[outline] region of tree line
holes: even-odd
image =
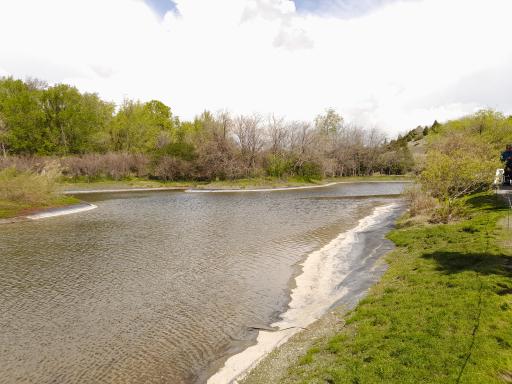
[[[39,158],[54,157],[59,159],[65,172],[74,177],[84,176],[121,178],[133,175],[167,180],[188,179],[205,180],[268,176],[283,178],[294,176],[309,179],[336,176],[351,176],[370,175],[377,172],[383,174],[403,174],[411,170],[413,162],[405,140],[390,141],[377,129],[366,129],[346,123],[341,115],[329,108],[313,121],[289,121],[273,115],[233,115],[225,111],[213,113],[207,110],[190,121],[182,121],[172,113],[171,108],[158,100],[146,102],[126,100],[119,106],[101,99],[97,94],[80,92],[77,88],[64,84],[51,85],[36,79],[21,80],[5,77],[0,79],[0,150],[3,157],[2,165],[27,163],[36,164]]]

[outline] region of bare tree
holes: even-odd
[[[268,117],[267,128],[266,130],[270,146],[270,152],[275,155],[283,152],[286,146],[286,141],[289,135],[289,131],[287,126],[286,126],[284,118],[273,115]]]
[[[221,128],[222,136],[223,140],[227,140],[231,130],[233,122],[230,114],[227,110],[223,110],[218,112],[216,118]]]
[[[240,149],[242,159],[248,171],[255,169],[258,154],[264,146],[263,133],[261,127],[261,118],[259,115],[245,116],[241,115],[234,120],[234,134]]]
[[[300,156],[303,157],[312,151],[313,147],[314,139],[314,133],[311,124],[308,122],[292,122],[289,127],[290,131],[290,146],[291,151]]]
[[[364,173],[370,174],[376,171],[378,167],[379,157],[382,151],[383,146],[386,140],[386,136],[380,131],[376,128],[371,128],[370,130],[366,131],[364,143],[366,148],[366,155],[364,160],[364,164],[366,172]]]

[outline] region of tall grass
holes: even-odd
[[[30,205],[42,205],[50,203],[55,197],[55,182],[60,173],[56,166],[48,166],[39,173],[28,171],[19,170],[13,167],[6,168],[0,171],[0,200],[8,202]]]

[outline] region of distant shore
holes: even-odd
[[[326,187],[332,185],[343,183],[368,182],[410,182],[414,179],[409,176],[369,176],[365,177],[341,177],[307,181],[294,179],[258,178],[204,182],[184,181],[180,181],[164,182],[144,179],[116,180],[101,180],[88,182],[68,180],[60,183],[59,190],[66,195],[94,193],[111,193],[161,191],[165,191],[180,190],[192,192],[199,191],[217,192],[234,191],[266,191],[300,189]]]
[[[24,221],[29,216],[39,215],[44,216],[45,212],[58,210],[63,212],[76,213],[84,211],[74,209],[83,202],[74,196],[105,193],[122,193],[180,191],[191,193],[200,193],[271,192],[320,188],[346,183],[389,182],[412,182],[414,178],[407,176],[370,176],[366,177],[350,177],[328,178],[322,180],[300,181],[295,179],[285,180],[270,178],[258,178],[223,181],[201,182],[163,182],[144,179],[136,179],[116,181],[112,180],[103,180],[87,182],[79,181],[61,181],[57,186],[58,195],[49,203],[44,205],[30,205],[13,202],[0,202],[0,223],[11,223],[17,221]]]

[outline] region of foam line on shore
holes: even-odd
[[[186,190],[186,187],[158,187],[152,188],[129,188],[107,189],[102,189],[80,190],[69,190],[61,192],[66,195],[94,194],[107,193],[115,193],[138,192],[143,192],[166,191],[181,191]]]
[[[48,218],[61,216],[78,213],[89,211],[97,208],[97,206],[93,204],[86,203],[86,204],[75,205],[67,207],[54,209],[43,211],[29,215],[25,216],[26,219],[33,220],[38,220]]]
[[[270,325],[279,331],[271,332],[261,330],[258,334],[256,344],[235,355],[230,357],[219,371],[209,378],[207,384],[222,384],[235,383],[244,377],[267,355],[273,350],[286,342],[289,338],[321,317],[337,302],[342,298],[346,291],[343,287],[339,287],[339,283],[351,272],[352,264],[356,258],[365,256],[352,251],[358,240],[359,234],[366,231],[383,221],[391,215],[398,204],[395,203],[375,208],[372,214],[361,219],[355,227],[341,234],[320,249],[311,253],[302,264],[302,273],[295,278],[296,286],[291,293],[291,300],[287,309],[281,316],[281,320]]]
[[[412,183],[412,181],[406,180],[402,181],[398,180],[391,180],[389,181],[340,181],[317,185],[289,187],[261,188],[243,189],[239,188],[221,189],[207,189],[193,188],[184,190],[187,193],[233,193],[256,192],[273,192],[282,191],[301,190],[308,189],[323,188],[335,185],[342,184],[372,183]]]
[[[228,193],[251,192],[270,192],[283,191],[298,190],[307,189],[322,188],[331,186],[341,183],[339,182],[330,183],[319,185],[306,186],[288,187],[264,188],[242,189],[188,189],[184,191],[190,193]]]

